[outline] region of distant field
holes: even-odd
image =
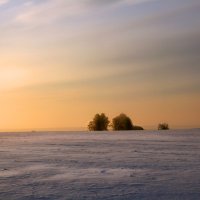
[[[88,132],[76,132],[22,133],[0,133],[0,200],[66,200],[70,199],[81,200],[92,200],[96,199],[101,200],[164,200],[200,200],[200,130],[196,130],[174,131],[142,131],[90,133]]]

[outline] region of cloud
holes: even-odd
[[[56,56],[53,54],[60,54],[56,60],[58,66],[63,64],[76,66],[84,71],[88,71],[89,76],[99,73],[98,68],[102,70],[114,70],[144,68],[148,74],[153,74],[152,80],[156,77],[162,76],[163,69],[167,69],[168,77],[173,78],[177,77],[179,81],[183,82],[182,77],[186,79],[185,75],[191,74],[196,79],[195,74],[199,74],[199,54],[200,50],[199,35],[199,31],[195,16],[199,16],[196,11],[199,4],[195,1],[183,3],[181,6],[174,2],[163,3],[159,2],[160,9],[157,11],[155,5],[150,8],[145,6],[139,8],[135,7],[127,7],[126,14],[124,10],[110,13],[109,10],[112,6],[127,5],[140,4],[153,0],[105,0],[101,1],[97,0],[87,0],[79,1],[50,0],[37,3],[26,3],[18,7],[15,23],[24,25],[26,27],[45,26],[52,23],[52,31],[47,34],[47,29],[44,30],[45,35],[38,34],[41,40],[48,40],[48,44],[52,44],[48,38],[53,31],[53,37],[55,37],[55,44],[52,49],[46,46],[47,52],[53,56],[48,56],[51,63]],[[58,21],[64,18],[65,24],[59,27],[59,33],[62,32],[62,38],[55,36]],[[141,75],[136,82],[147,82],[147,78]],[[101,12],[96,15],[96,8],[103,8],[108,8],[105,12]],[[38,37],[31,37],[31,41],[39,41]],[[134,70],[130,72],[130,81],[135,72]],[[73,35],[70,39],[66,38],[70,33],[70,30]],[[40,44],[36,44],[36,47],[44,46],[40,40]],[[87,19],[80,17],[85,14],[89,16]],[[68,17],[70,22],[72,26],[68,25]],[[37,48],[37,54],[39,54],[40,48]],[[91,68],[95,72],[91,75]],[[112,81],[116,82],[116,75]],[[38,28],[33,34],[37,34]],[[119,83],[124,82],[120,78]],[[66,62],[69,57],[70,63]],[[28,37],[25,31],[25,38]],[[73,19],[78,17],[78,21]],[[99,25],[101,19],[103,23]],[[62,43],[58,45],[58,40]],[[73,71],[74,76],[77,71]],[[40,52],[42,57],[45,55]],[[164,6],[168,3],[168,7]],[[70,52],[66,51],[70,48]],[[104,80],[104,77],[99,78]]]
[[[112,5],[123,5],[121,4],[127,5],[140,4],[146,2],[153,1],[157,1],[155,0],[100,0],[102,1],[96,0],[87,0],[84,2],[88,5],[96,6],[107,5],[105,6]]]
[[[73,16],[81,16],[84,14],[88,14],[92,12],[95,12],[95,9],[99,9],[103,6],[109,9],[109,8],[113,7],[113,8],[117,7],[121,5],[131,5],[138,4],[151,1],[156,1],[154,0],[100,0],[102,1],[96,0],[89,0],[77,1],[67,0],[69,1],[61,0],[49,0],[44,2],[36,3],[27,3],[22,4],[16,15],[14,20],[16,23],[25,24],[39,25],[41,24],[48,23],[48,24],[60,19]]]
[[[84,12],[86,11],[82,3],[75,3],[74,1],[68,0],[70,1],[56,0],[49,0],[42,2],[38,3],[28,4],[27,3],[22,5],[21,6],[16,13],[16,15],[13,21],[17,24],[22,24],[30,26],[39,26],[45,24],[51,24],[58,20],[68,17],[73,16],[80,15]]]
[[[8,3],[10,1],[8,0],[0,0],[0,6]]]

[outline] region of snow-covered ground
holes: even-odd
[[[111,132],[95,133],[83,132],[63,133],[59,132],[41,133],[0,133],[0,200],[66,200],[70,199],[81,200],[92,200],[96,199],[101,200],[142,200],[146,199],[151,200],[200,200],[200,130],[196,130],[180,131],[155,131]]]

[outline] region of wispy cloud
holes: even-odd
[[[70,0],[69,1],[59,0],[53,1],[55,0],[49,0],[44,2],[36,3],[25,3],[20,6],[16,11],[16,13],[13,19],[13,23],[17,25],[23,25],[31,27],[38,26],[45,24],[52,24],[58,21],[68,17],[69,18],[72,16],[79,16],[84,13],[86,12],[86,7],[85,9],[84,4],[75,2]]]
[[[108,6],[109,5],[122,5],[122,4],[126,5],[130,5],[139,4],[152,1],[157,1],[155,0],[100,0],[102,1],[96,0],[86,0],[84,3],[88,5],[88,6],[91,5],[89,6],[93,5],[97,6],[104,5]]]
[[[154,1],[156,0],[111,0],[107,1],[92,0],[74,1],[70,0],[66,1],[62,0],[50,0],[38,3],[26,2],[19,7],[14,20],[16,23],[29,24],[33,23],[31,24],[37,25],[45,23],[52,23],[53,21],[68,17],[75,16],[81,16],[81,15],[86,13],[95,12],[95,8],[99,9],[102,5],[103,6],[107,8],[111,8],[111,7],[115,8],[121,5],[131,5],[138,4],[146,2]]]
[[[9,0],[0,0],[0,6],[5,4],[9,2]]]

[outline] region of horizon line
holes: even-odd
[[[81,132],[88,131],[87,127],[67,127],[63,128],[30,128],[14,129],[0,129],[0,133],[13,132],[45,132],[70,132],[70,131],[74,132],[76,131]],[[189,126],[171,126],[170,130],[175,130],[192,129],[200,129],[200,126],[191,126],[187,125]],[[144,130],[157,130],[157,126],[142,126],[145,127]],[[108,129],[108,131],[112,131],[112,129]]]

